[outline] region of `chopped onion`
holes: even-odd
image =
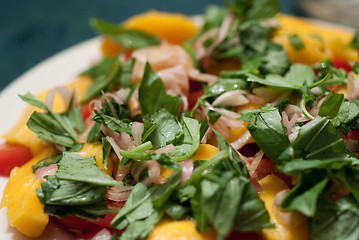
[[[138,146],[142,143],[142,135],[144,131],[144,124],[140,122],[136,121],[134,123],[133,121],[132,127],[132,131],[134,139],[135,145]]]
[[[43,167],[36,170],[35,174],[37,179],[38,179],[42,181],[47,181],[44,177],[46,176],[50,176],[55,175],[58,169],[58,165],[56,164],[50,164],[49,166]]]
[[[165,146],[156,150],[155,152],[158,154],[163,153],[168,153],[172,152],[175,148],[176,147],[172,144],[169,144]]]
[[[109,240],[113,237],[112,236],[109,230],[105,228],[102,229],[102,230],[96,233],[97,234],[90,239],[92,240]]]
[[[218,97],[215,100],[212,104],[214,106],[240,106],[249,103],[249,101],[243,94],[243,90],[232,90],[234,91],[229,91],[222,94]]]
[[[352,74],[354,73],[350,73],[348,74],[347,83],[347,97],[349,101],[351,101],[355,100],[359,98],[359,73],[358,75]]]
[[[240,114],[232,111],[226,110],[228,109],[218,108],[213,108],[214,112],[215,111],[223,116],[230,118],[239,118],[240,116]]]
[[[146,185],[147,186],[149,186],[153,183],[157,182],[159,180],[160,176],[160,164],[156,161],[155,161],[151,160],[153,161],[148,161],[148,171],[149,177],[143,180],[142,183]]]
[[[106,194],[107,199],[117,202],[123,202],[127,200],[130,195],[133,188],[133,186],[114,186],[109,189]]]
[[[194,168],[193,163],[194,162],[190,159],[186,159],[182,164],[182,168],[181,179],[180,183],[181,185],[185,182],[192,176]]]
[[[59,86],[61,87],[56,87],[50,90],[47,95],[45,99],[45,104],[51,109],[52,109],[55,96],[56,92],[59,93],[63,101],[66,108],[70,108],[70,107],[74,106],[77,101],[77,95],[75,90],[73,88],[73,93],[72,95],[71,92],[68,88],[64,86]],[[72,101],[72,106],[68,106],[71,104],[71,99]],[[72,96],[73,94],[73,99],[72,100]]]
[[[205,73],[201,73],[198,69],[192,68],[187,73],[189,77],[193,80],[195,80],[201,82],[205,82],[209,84],[212,84],[216,82],[218,77],[214,75]]]
[[[130,172],[131,164],[127,164],[127,165],[120,167],[117,168],[115,175],[115,180],[120,181],[122,181],[126,175]]]
[[[248,167],[248,169],[251,175],[255,172],[258,166],[264,155],[264,153],[261,149],[255,156],[256,157],[252,158],[253,161],[252,162]]]
[[[233,148],[237,150],[241,149],[242,147],[252,140],[252,139],[251,135],[249,131],[246,131],[245,133],[241,135],[241,137],[234,141],[230,143]]]
[[[122,156],[119,151],[121,150],[120,148],[112,137],[106,136],[107,141],[108,141],[113,149],[119,160],[122,160]]]

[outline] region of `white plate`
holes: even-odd
[[[101,58],[100,45],[100,38],[95,38],[77,45],[57,54],[41,63],[22,75],[3,90],[0,94],[0,110],[2,114],[0,121],[0,137],[11,129],[20,117],[26,105],[18,96],[18,94],[24,94],[29,91],[33,93],[38,93],[42,91],[59,85],[63,85],[68,82],[75,79],[79,74],[86,69],[93,63],[97,61]],[[6,209],[0,209],[0,240],[14,239],[19,240],[25,240],[29,239],[21,234],[14,228],[9,226],[6,214]],[[52,240],[59,239],[64,240],[69,239],[73,239],[73,235],[64,232],[53,224],[50,224],[40,239]],[[3,191],[7,181],[6,177],[0,177],[0,200],[2,197]]]

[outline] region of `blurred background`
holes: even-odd
[[[47,0],[0,0],[0,20],[1,24],[0,31],[0,90],[29,69],[52,55],[73,45],[95,36],[95,33],[88,27],[88,20],[94,16],[102,18],[114,22],[121,22],[132,15],[144,12],[153,9],[172,12],[178,12],[190,15],[199,14],[203,12],[206,5],[210,4],[223,5],[223,0],[182,0],[178,1],[170,0],[63,0],[59,1]],[[293,0],[280,0],[281,8],[282,12],[299,15],[303,15],[303,13],[298,7]]]

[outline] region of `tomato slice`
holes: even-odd
[[[353,69],[352,68],[349,63],[345,60],[341,58],[336,57],[335,56],[332,60],[335,67],[338,68],[344,69],[345,71],[349,72]]]
[[[200,90],[198,90],[190,94],[190,96],[188,98],[188,108],[191,109],[194,107],[197,102],[198,98],[202,96],[204,92],[202,89]]]
[[[27,147],[20,145],[9,143],[3,143],[5,144],[0,144],[0,175],[3,176],[9,176],[9,175],[11,171],[14,167],[19,167],[21,166],[30,160],[33,156],[30,149]]]

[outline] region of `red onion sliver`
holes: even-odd
[[[175,148],[176,147],[172,144],[170,144],[165,146],[161,148],[160,148],[155,151],[157,154],[164,153],[168,153],[172,152]]]
[[[192,176],[194,168],[193,163],[194,162],[190,159],[186,159],[182,164],[182,169],[181,180],[180,184],[182,185],[185,182]]]
[[[42,181],[47,181],[44,177],[46,176],[50,176],[55,175],[58,169],[58,165],[56,164],[50,164],[49,166],[43,167],[36,170],[35,174],[37,179],[38,179]]]
[[[135,121],[132,125],[132,129],[135,145],[138,146],[142,143],[142,135],[144,131],[144,127],[143,123]]]

